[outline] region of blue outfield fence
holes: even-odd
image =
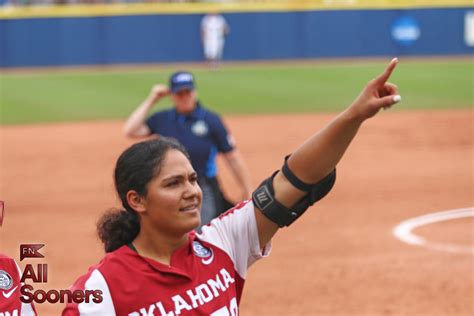
[[[247,60],[340,57],[426,55],[469,55],[474,53],[474,44],[465,39],[474,24],[467,22],[469,16],[473,17],[474,8],[438,8],[302,11],[294,12],[261,12],[223,13],[232,29],[225,43],[224,60]],[[199,27],[203,14],[166,14],[146,15],[83,17],[67,17],[0,19],[0,67],[17,67],[157,63],[165,62],[202,61],[203,57]]]

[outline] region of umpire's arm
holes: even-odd
[[[151,134],[152,132],[145,122],[148,114],[155,104],[164,97],[170,94],[168,87],[164,85],[159,84],[154,86],[153,86],[149,94],[145,100],[133,111],[127,119],[123,127],[123,132],[125,136],[133,138],[138,138],[147,136]]]

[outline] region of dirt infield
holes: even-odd
[[[274,238],[272,255],[251,268],[241,304],[241,315],[474,315],[474,275],[473,254],[443,252],[405,244],[393,237],[391,231],[401,221],[428,213],[473,206],[473,136],[474,116],[472,111],[468,110],[424,112],[385,112],[365,125],[338,168],[338,180],[332,193],[291,227],[283,230]],[[34,284],[36,289],[66,289],[75,279],[103,256],[101,246],[95,236],[94,224],[102,212],[118,203],[113,192],[112,172],[116,157],[130,142],[121,135],[121,122],[109,122],[0,127],[0,200],[6,201],[6,216],[0,232],[0,251],[12,255],[19,261],[19,243],[44,243],[44,259],[26,259],[20,263],[48,263],[48,284]],[[290,152],[309,135],[329,121],[333,115],[305,115],[243,116],[225,118],[234,135],[252,173],[254,185],[281,165],[281,157]],[[473,247],[473,218],[467,218],[428,225],[415,230],[418,235],[437,242],[448,242]],[[43,304],[36,306],[41,315],[58,315],[62,305]],[[222,180],[229,195],[236,197],[228,170],[222,167]]]

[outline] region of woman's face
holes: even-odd
[[[171,97],[172,101],[174,104],[178,113],[183,114],[187,114],[193,111],[196,105],[196,101],[197,101],[196,97],[197,95],[196,90],[193,90],[185,89],[173,94],[172,92]]]
[[[142,220],[149,220],[153,226],[161,231],[175,235],[179,235],[184,234],[196,228],[200,225],[200,214],[202,199],[202,192],[197,181],[197,175],[186,156],[181,152],[177,150],[169,150],[165,155],[159,174],[154,178],[150,182],[147,187],[148,190],[145,201],[145,210],[142,214]]]

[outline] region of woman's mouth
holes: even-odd
[[[198,205],[196,202],[195,204],[191,204],[184,207],[180,208],[181,213],[182,212],[197,211],[198,209]]]

